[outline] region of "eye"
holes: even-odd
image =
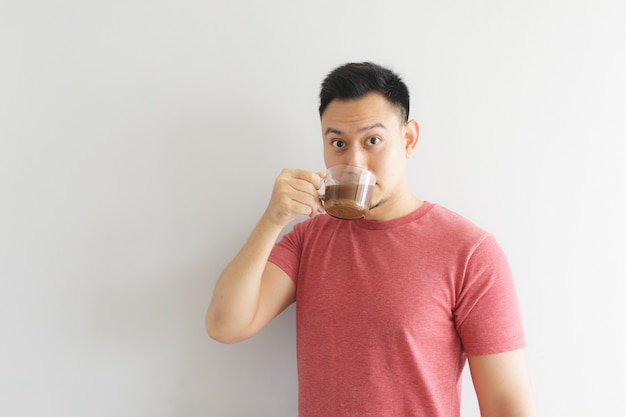
[[[381,142],[381,139],[378,137],[369,137],[371,138],[367,139],[367,144],[370,145],[375,145]]]
[[[332,146],[336,148],[342,148],[346,146],[345,142],[341,140],[335,140],[331,142]]]

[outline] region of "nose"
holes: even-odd
[[[346,156],[347,159],[346,162],[347,165],[355,166],[365,168],[367,168],[367,161],[366,156],[364,151],[358,148],[352,148]]]

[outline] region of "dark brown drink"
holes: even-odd
[[[369,211],[369,201],[373,187],[373,185],[361,184],[342,184],[338,185],[329,185],[325,187],[324,208],[327,213],[335,217],[345,219],[360,219],[366,216]]]

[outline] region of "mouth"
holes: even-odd
[[[380,199],[379,201],[370,205],[369,210],[375,209],[376,208],[383,204],[385,201],[385,199]],[[374,189],[373,191],[380,187],[377,181],[374,185]]]
[[[372,205],[370,205],[369,209],[370,211],[374,209],[379,207],[380,206],[385,203],[385,201],[387,200],[383,199]]]

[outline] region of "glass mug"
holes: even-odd
[[[373,173],[364,168],[346,165],[336,165],[327,169],[326,176],[323,181],[324,187],[324,192],[322,199],[324,210],[330,215],[337,218],[351,220],[364,218],[369,212],[372,191],[376,182],[376,178]]]

